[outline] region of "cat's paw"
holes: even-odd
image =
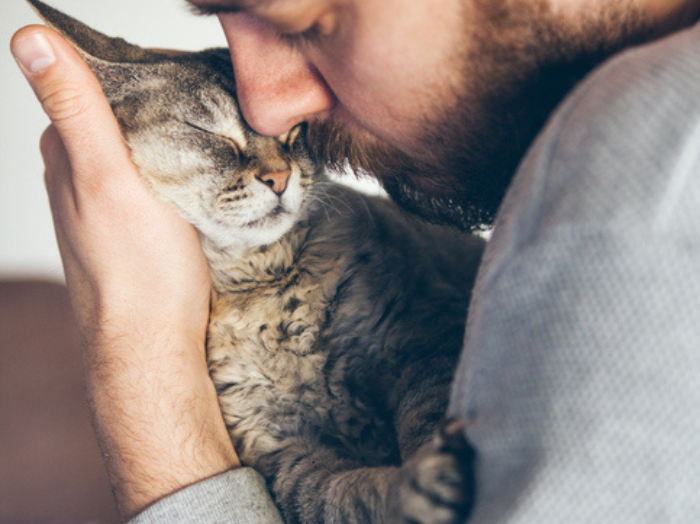
[[[391,502],[388,521],[392,524],[456,524],[466,522],[474,502],[474,453],[464,436],[465,422],[460,420],[448,421],[432,441],[423,446],[400,470],[398,482]]]

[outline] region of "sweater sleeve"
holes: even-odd
[[[283,524],[282,519],[261,475],[251,468],[239,468],[202,481],[174,493],[158,501],[131,520],[128,524],[188,524],[194,522],[201,524],[222,524],[226,523],[237,524]]]

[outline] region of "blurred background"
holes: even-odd
[[[81,386],[79,342],[71,314],[43,183],[43,166],[38,148],[39,137],[48,122],[9,52],[9,42],[14,30],[40,21],[24,0],[0,0],[0,218],[0,524],[50,524],[114,523],[118,521],[100,456],[90,426]],[[98,2],[87,0],[46,0],[52,5],[109,35],[117,35],[144,46],[191,49],[226,45],[217,20],[194,17],[186,9],[184,0],[112,0]]]

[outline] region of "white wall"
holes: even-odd
[[[39,137],[48,122],[8,50],[11,36],[18,28],[28,24],[38,23],[38,18],[28,4],[20,0],[0,0],[0,112],[0,278],[31,276],[45,277],[58,280],[62,279],[62,271],[43,183],[43,166],[38,148]],[[121,36],[134,43],[146,46],[191,49],[225,45],[225,40],[215,18],[205,19],[191,15],[186,9],[184,0],[46,0],[47,2],[106,34]]]

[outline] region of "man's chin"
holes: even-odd
[[[457,169],[451,169],[443,162],[432,164],[414,159],[397,149],[381,143],[375,139],[362,139],[358,134],[350,132],[347,127],[328,121],[309,125],[308,141],[312,157],[318,162],[332,168],[342,168],[348,165],[356,172],[376,178],[395,202],[405,210],[432,223],[451,226],[466,232],[487,229],[491,224],[504,189],[497,195],[491,194],[482,187],[477,188],[467,184],[471,177],[466,177],[462,162],[453,162]],[[481,175],[478,180],[488,180]]]
[[[405,184],[383,181],[382,184],[393,201],[410,213],[418,216],[428,222],[452,227],[464,232],[470,233],[479,230],[487,229],[493,221],[494,213],[487,212],[483,209],[468,202],[461,202],[453,197],[426,194],[420,192]]]

